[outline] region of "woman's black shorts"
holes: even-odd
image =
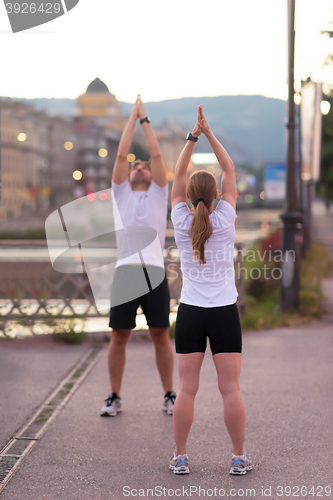
[[[210,343],[210,347],[213,355],[219,353],[242,352],[242,335],[238,309],[236,303],[229,305],[218,307],[207,308],[189,305],[180,303],[177,316],[175,331],[175,340],[176,352],[184,354],[198,352],[206,352],[207,336]]]

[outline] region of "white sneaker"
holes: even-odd
[[[247,456],[245,450],[243,457],[239,456],[237,457],[233,455],[232,460],[230,472],[230,474],[235,475],[243,475],[247,473],[247,471],[248,471],[252,470],[253,466],[251,462]]]
[[[176,394],[172,391],[170,391],[166,393],[164,397],[163,410],[167,412],[168,414],[173,415],[173,411],[174,403],[176,398]]]
[[[175,453],[177,452],[175,451],[173,456],[171,460],[170,461],[169,467],[173,472],[175,474],[189,474],[190,472],[188,464],[188,458],[187,454],[185,455],[179,455],[176,457]]]
[[[106,404],[101,410],[100,416],[116,416],[118,412],[121,412],[121,398],[117,396],[117,393],[113,393],[105,400]]]

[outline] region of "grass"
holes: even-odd
[[[321,280],[324,276],[328,275],[333,268],[333,263],[329,253],[322,243],[318,241],[314,241],[306,256],[301,262],[300,291],[300,307],[298,311],[290,309],[289,311],[282,311],[279,306],[280,291],[279,287],[271,290],[267,290],[263,296],[256,298],[247,294],[245,299],[247,312],[241,318],[241,323],[243,332],[251,330],[258,330],[305,324],[311,322],[316,318],[320,317],[322,310],[322,305],[323,295],[321,285]]]

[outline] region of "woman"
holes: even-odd
[[[199,385],[199,376],[208,337],[218,377],[218,386],[222,396],[224,405],[224,420],[233,445],[233,452],[230,474],[242,475],[253,468],[243,448],[245,429],[245,413],[239,387],[239,378],[241,365],[242,337],[238,311],[236,301],[238,295],[235,283],[233,259],[235,232],[234,222],[237,216],[235,211],[237,195],[234,166],[226,151],[212,133],[204,114],[203,107],[199,105],[197,122],[178,160],[175,171],[172,193],[172,211],[171,216],[175,232],[175,240],[179,250],[183,277],[183,284],[176,324],[175,339],[179,376],[179,390],[174,407],[174,433],[176,449],[170,463],[170,468],[176,475],[189,473],[186,445],[194,414],[194,401]],[[186,172],[195,144],[201,132],[206,136],[223,171],[221,191],[221,198],[215,211],[213,209],[214,201],[217,197],[217,184],[214,176],[205,170],[194,172],[186,183]],[[186,203],[187,196],[193,205],[193,212],[190,211]]]

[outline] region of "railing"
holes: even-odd
[[[34,333],[34,325],[49,318],[76,319],[83,319],[108,317],[109,313],[107,309],[101,312],[96,306],[88,278],[86,274],[65,274],[55,271],[48,259],[32,261],[20,261],[0,258],[0,330],[5,334],[9,322],[19,322]],[[179,260],[172,244],[167,243],[165,251],[165,266],[171,301],[171,310],[176,310],[178,306],[182,282]],[[245,310],[245,292],[243,280],[237,270],[237,266],[241,265],[241,244],[236,244],[237,252],[235,263],[236,267],[236,284],[239,295],[237,304],[242,315]],[[5,249],[4,242],[1,242],[1,249]]]

